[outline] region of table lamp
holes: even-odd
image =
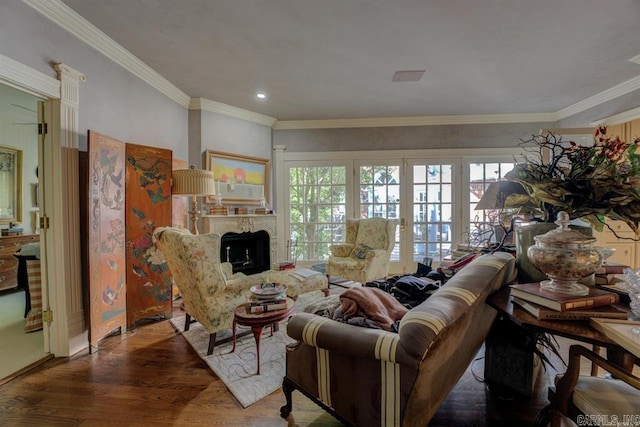
[[[475,207],[475,210],[496,210],[503,211],[505,208],[505,202],[508,197],[513,194],[526,194],[526,191],[520,183],[512,181],[497,181],[491,183]],[[497,235],[503,234],[500,237],[499,247],[501,247],[506,243],[507,239],[512,239],[512,234],[515,228],[515,221],[522,221],[521,217],[515,216],[510,219],[510,225],[508,229],[494,228],[494,230],[498,231]]]
[[[500,210],[504,209],[505,202],[508,196],[514,194],[527,194],[524,188],[520,183],[512,181],[498,181],[490,183],[490,184],[477,204],[474,210],[483,210],[487,209],[496,210]]]
[[[198,220],[197,213],[198,204],[197,199],[198,196],[215,195],[215,183],[212,171],[197,169],[193,165],[188,169],[180,169],[172,171],[172,195],[188,195],[192,197],[191,210],[189,211],[191,222],[191,232],[198,235],[197,220]]]

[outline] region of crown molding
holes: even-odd
[[[190,97],[135,56],[59,0],[22,0],[27,4],[43,15],[121,66],[183,107],[188,108]]]
[[[503,114],[489,115],[441,116],[374,118],[352,119],[308,120],[279,121],[275,118],[217,102],[198,98],[192,99],[177,87],[59,0],[21,0],[26,4],[71,33],[159,91],[185,108],[198,109],[200,104],[201,109],[273,127],[278,130],[297,129],[342,128],[445,125],[523,123],[557,121],[594,107],[630,92],[640,89],[640,76],[636,77],[560,110],[556,112],[546,113]]]
[[[484,124],[521,123],[536,122],[552,122],[556,120],[554,113],[534,113],[528,114],[523,114],[470,115],[452,116],[429,116],[374,118],[317,120],[279,121],[274,125],[274,129],[279,130],[306,129],[337,128],[387,127],[411,126],[451,125]]]
[[[38,97],[53,98],[60,98],[60,81],[47,75],[18,62],[4,55],[0,54],[0,82],[29,93]]]
[[[277,122],[276,118],[247,110],[237,107],[203,98],[192,98],[188,108],[191,110],[202,110],[217,113],[255,123],[272,127]]]
[[[640,75],[610,88],[567,107],[556,112],[557,120],[560,120],[573,115],[594,107],[611,100],[636,90],[640,89]]]
[[[592,122],[590,125],[594,127],[604,125],[611,126],[631,121],[640,118],[640,107],[638,107],[633,109]]]

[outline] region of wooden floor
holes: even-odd
[[[53,359],[27,373],[0,387],[0,426],[7,426],[221,426],[332,426],[341,425],[298,392],[293,393],[293,412],[287,421],[280,418],[279,409],[284,403],[284,396],[279,390],[244,410],[221,382],[207,367],[180,334],[176,333],[167,320],[143,325],[121,336],[106,338],[96,353],[83,352],[70,358]],[[546,391],[551,373],[540,374],[535,395],[529,398],[491,392],[473,375],[483,376],[483,362],[478,359],[470,368],[441,407],[429,426],[530,426],[539,409],[546,405]]]

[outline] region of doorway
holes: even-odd
[[[41,100],[37,97],[0,83],[0,146],[11,147],[21,151],[21,161],[17,168],[20,183],[19,202],[22,208],[20,216],[11,224],[14,230],[21,230],[23,236],[39,235],[39,202],[38,191],[39,187],[38,164],[40,154],[38,136],[38,107]],[[0,344],[0,383],[6,378],[46,357],[44,333],[42,329],[25,332],[26,307],[29,303],[31,297],[26,289],[11,285],[0,293],[0,333],[2,337]],[[0,224],[0,228],[8,229],[10,224]]]

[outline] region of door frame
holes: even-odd
[[[40,208],[40,218],[49,218],[50,228],[40,230],[41,244],[43,302],[48,302],[54,320],[49,327],[45,326],[45,351],[59,357],[71,355],[88,346],[87,332],[84,317],[80,269],[79,196],[77,189],[79,172],[78,161],[78,115],[79,83],[85,80],[84,75],[63,64],[54,64],[58,76],[57,80],[0,53],[0,82],[45,100],[45,117],[48,129],[43,142],[43,156],[41,163],[40,187],[43,198]]]

